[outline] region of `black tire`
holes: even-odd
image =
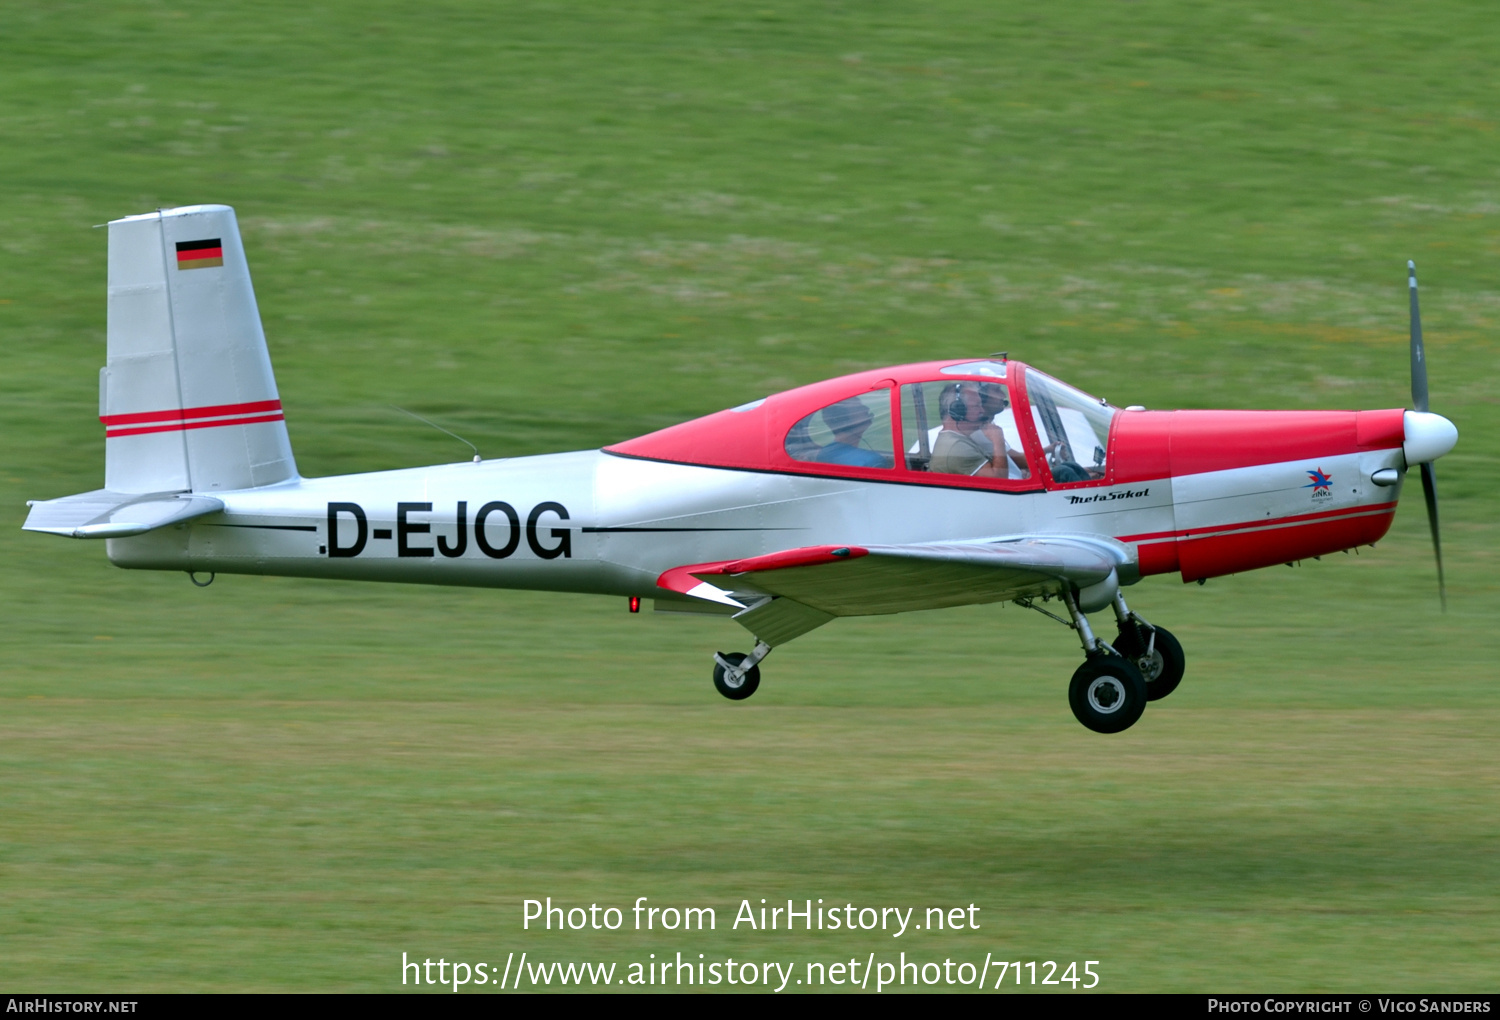
[[[726,669],[716,661],[713,672],[713,680],[715,688],[725,697],[732,700],[743,700],[751,696],[757,690],[760,679],[760,671],[758,665],[752,666],[744,676],[739,686],[731,686],[726,679]],[[719,653],[720,657],[736,666],[743,662],[748,656],[744,653]]]
[[[1070,683],[1069,700],[1074,714],[1085,727],[1099,733],[1115,733],[1127,729],[1139,719],[1148,701],[1146,683],[1135,665],[1124,659],[1114,656],[1102,655],[1088,659],[1075,672]]]
[[[1185,658],[1182,646],[1166,628],[1156,627],[1153,653],[1149,660],[1144,655],[1151,639],[1150,631],[1143,627],[1131,626],[1120,632],[1113,645],[1121,655],[1136,665],[1146,682],[1148,700],[1154,701],[1164,698],[1175,690],[1184,676]]]

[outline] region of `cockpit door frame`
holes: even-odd
[[[1012,493],[1038,492],[1046,488],[1043,478],[1035,468],[1037,444],[1030,417],[1030,405],[1025,399],[1025,389],[1017,385],[1018,378],[1024,378],[1024,365],[1008,361],[1005,382],[1029,468],[1029,477],[1017,479],[1000,479],[912,470],[907,465],[907,440],[903,415],[901,391],[907,386],[915,386],[914,402],[920,397],[925,402],[921,387],[929,383],[974,382],[995,382],[999,380],[979,376],[951,375],[928,378],[910,378],[893,387],[893,422],[898,423],[900,438],[897,444],[896,480],[907,483],[955,488]],[[928,430],[918,429],[917,442],[924,448],[929,443]],[[930,457],[930,449],[923,449],[923,453]]]

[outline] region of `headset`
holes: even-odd
[[[945,396],[942,408],[944,414],[952,420],[958,423],[966,423],[970,421],[969,405],[963,393],[961,383],[953,383],[951,392]]]
[[[987,384],[980,383],[976,396],[979,400],[978,417],[970,419],[969,405],[962,392],[962,384],[955,384],[955,388],[943,409],[947,417],[958,423],[967,423],[972,420],[981,423],[993,421],[994,415],[986,414],[983,409],[984,393],[983,387]],[[1005,402],[1008,407],[1009,402],[1007,398]]]

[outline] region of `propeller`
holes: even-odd
[[[1420,317],[1417,280],[1414,261],[1408,261],[1410,304],[1410,356],[1412,395],[1414,410],[1425,413],[1429,411],[1428,379]],[[1424,496],[1436,560],[1442,609],[1446,613],[1446,591],[1441,546],[1434,464],[1429,460],[1420,465]]]

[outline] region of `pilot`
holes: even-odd
[[[891,458],[859,445],[864,434],[873,423],[872,414],[856,396],[831,405],[820,412],[824,423],[833,435],[833,441],[823,446],[816,457],[817,462],[852,466],[885,468],[892,466]]]
[[[998,385],[965,382],[952,384],[943,390],[939,401],[942,414],[942,428],[933,444],[929,471],[1002,479],[1011,477],[1012,467],[1018,469],[1017,478],[1026,476],[1026,463],[1023,454],[1008,447],[1002,429],[993,422],[993,417],[1004,410],[1007,404],[1003,388]]]
[[[969,437],[983,449],[987,456],[993,456],[996,439],[1005,446],[1008,462],[1008,478],[1026,478],[1029,474],[1024,452],[1008,446],[1005,439],[1005,431],[994,421],[1009,408],[1008,394],[1003,384],[984,382],[978,384],[982,426]]]

